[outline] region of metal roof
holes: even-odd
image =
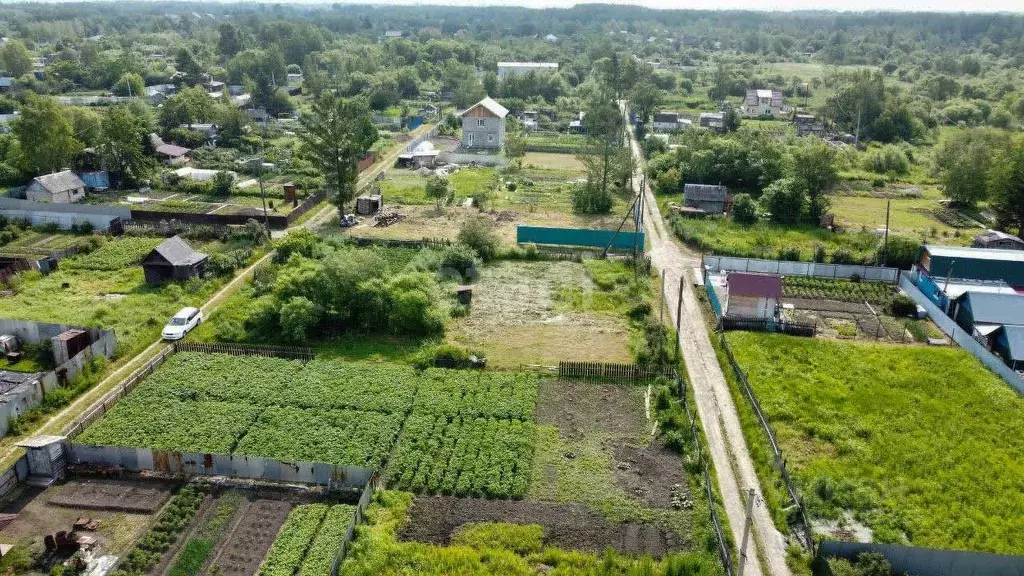
[[[189,153],[190,149],[172,144],[163,143],[155,147],[155,152],[174,158],[183,156]]]
[[[728,273],[727,278],[727,283],[730,296],[734,295],[773,298],[781,298],[783,289],[783,281],[781,276],[775,275],[740,273]]]
[[[458,115],[461,116],[478,106],[482,106],[500,118],[505,118],[509,112],[509,110],[491,98],[487,97]]]
[[[1024,326],[1015,326],[1009,325],[1002,327],[1007,339],[1011,359],[1016,360],[1024,360]]]
[[[51,193],[57,193],[85,187],[84,182],[75,174],[69,170],[65,170],[60,172],[36,177],[34,181],[38,183],[45,189]]]
[[[986,260],[1024,262],[1024,251],[1010,250],[948,246],[930,245],[925,245],[924,249],[932,256],[952,258],[960,258]]]
[[[206,259],[208,255],[196,251],[177,235],[166,240],[156,247],[154,251],[159,254],[166,260],[173,265],[177,266],[182,265],[191,265]]]
[[[981,323],[1007,325],[1024,325],[1024,296],[1017,294],[1005,294],[985,292],[968,292],[961,296],[960,300],[969,301],[972,316],[975,324]]]
[[[727,189],[725,186],[704,184],[686,183],[684,186],[684,198],[691,200],[698,200],[725,201],[727,196]]]

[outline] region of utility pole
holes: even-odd
[[[882,259],[881,266],[887,266],[887,246],[889,231],[891,201],[892,199],[888,199],[887,201],[885,230],[883,248]]]
[[[744,529],[741,546],[739,552],[739,557],[738,576],[743,576],[745,566],[747,558],[747,548],[752,521],[752,514],[754,502],[756,497],[754,488],[748,489],[748,498],[746,510],[746,519],[744,525]]]
[[[861,124],[862,112],[863,104],[862,102],[858,104],[858,110],[856,130],[855,139],[855,147],[859,148],[859,139]]]
[[[676,363],[678,365],[680,356],[681,338],[680,330],[681,326],[681,315],[682,301],[685,278],[685,270],[682,270],[680,274],[679,288],[677,304],[677,313],[675,325],[677,337],[677,342],[675,351]]]

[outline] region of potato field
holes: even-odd
[[[512,498],[523,497],[529,485],[534,442],[533,415],[539,386],[535,375],[507,372],[430,369],[419,373],[407,366],[381,363],[303,362],[271,358],[183,352],[171,355],[163,365],[76,440],[86,444],[148,447],[163,450],[240,455],[381,468],[404,426],[392,466],[391,479],[407,489],[435,493]]]

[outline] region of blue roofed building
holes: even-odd
[[[1008,366],[1017,371],[1024,371],[1024,326],[1003,326],[995,331],[991,338],[991,347],[992,351],[999,355]]]
[[[1024,250],[1013,250],[926,245],[921,248],[916,267],[926,273],[936,282],[941,282],[947,278],[956,279],[1002,282],[1015,287],[1024,287]]]
[[[1024,296],[1017,294],[1007,294],[983,292],[966,292],[951,302],[949,314],[959,326],[979,340],[983,339],[987,340],[998,329],[1003,326],[1024,326]]]

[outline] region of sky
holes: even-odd
[[[806,10],[869,11],[882,11],[1003,12],[1024,12],[1024,0],[972,0],[968,2],[961,0],[844,0],[761,0],[753,2],[749,0],[603,0],[598,3],[611,4],[640,5],[650,8],[669,9],[749,9],[779,11]],[[563,8],[586,2],[574,0],[391,0],[382,2],[378,0],[346,0],[358,3],[403,4],[418,4],[423,5],[440,4],[454,6],[510,5],[536,8]]]

